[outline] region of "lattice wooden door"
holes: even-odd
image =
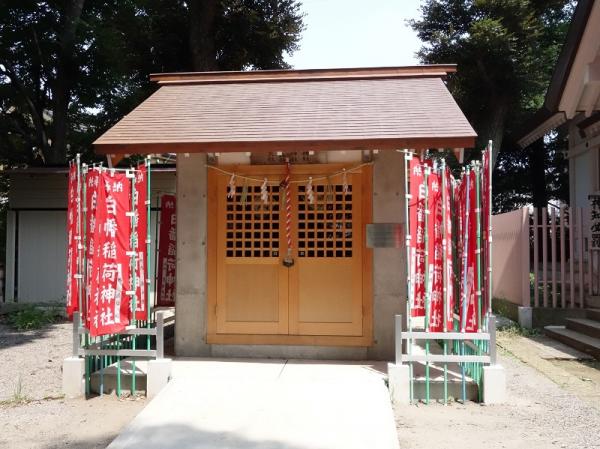
[[[234,196],[228,197],[229,176],[220,174],[212,178],[217,180],[214,192],[216,205],[216,334],[236,334],[318,336],[363,336],[363,238],[361,173],[347,173],[345,190],[342,175],[313,181],[312,201],[307,192],[307,186],[304,182],[292,184],[292,241],[294,265],[290,267],[283,266],[283,259],[287,252],[285,225],[284,189],[274,183],[269,183],[266,203],[261,196],[261,184],[237,179]],[[251,178],[282,181],[285,171],[284,167],[266,166],[263,173],[255,166],[249,168]],[[292,181],[305,180],[311,175],[308,166],[300,173],[292,172]],[[245,167],[236,167],[236,172],[243,176]],[[314,179],[322,177],[314,172]]]

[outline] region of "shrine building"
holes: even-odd
[[[176,154],[177,246],[175,320],[175,353],[179,356],[316,358],[341,359],[391,359],[394,352],[394,314],[406,314],[406,253],[404,239],[406,181],[403,150],[452,149],[458,154],[475,145],[476,134],[444,84],[446,76],[456,70],[455,65],[430,65],[409,67],[151,74],[159,89],[94,142],[96,152],[116,161],[127,154]]]

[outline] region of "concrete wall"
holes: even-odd
[[[405,268],[405,249],[374,249],[373,273],[374,287],[374,344],[371,348],[359,347],[331,347],[268,345],[206,345],[206,283],[206,234],[207,202],[207,176],[206,159],[204,155],[179,155],[177,163],[177,230],[178,234],[177,261],[176,336],[175,349],[178,356],[248,357],[345,359],[391,359],[394,352],[394,314],[403,313],[406,307]],[[404,177],[403,154],[395,152],[382,152],[376,156],[374,167],[374,193],[373,204],[374,222],[389,223],[404,223]]]
[[[207,171],[205,154],[191,154],[187,157],[180,153],[177,158],[177,228],[176,307],[175,336],[175,351],[178,356],[210,356],[210,349],[206,342],[207,276],[206,251],[207,223]]]
[[[492,248],[492,264],[493,268],[492,281],[492,298],[501,298],[514,304],[525,306],[530,306],[529,253],[529,218],[527,209],[523,208],[503,214],[493,215],[492,220],[493,233]]]

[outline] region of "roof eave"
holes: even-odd
[[[225,152],[260,152],[283,151],[325,151],[348,150],[392,150],[408,148],[416,150],[434,148],[474,148],[477,135],[473,134],[461,136],[406,137],[400,138],[382,138],[347,140],[307,140],[285,141],[236,141],[214,142],[173,142],[133,143],[122,144],[116,143],[94,143],[95,151],[100,154],[145,154],[168,153],[202,153]]]

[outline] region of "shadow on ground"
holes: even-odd
[[[319,449],[319,446],[303,446],[291,445],[280,441],[254,440],[246,437],[240,433],[228,432],[211,432],[184,425],[165,425],[145,428],[143,432],[137,432],[125,440],[115,440],[109,449],[170,449],[230,449],[234,448],[247,449]],[[44,449],[72,448],[85,449],[97,449],[104,448],[116,437],[112,435],[105,438],[91,439],[82,438],[74,441],[54,440],[40,447]],[[164,432],[166,427],[169,432]],[[169,439],[164,439],[167,434]]]

